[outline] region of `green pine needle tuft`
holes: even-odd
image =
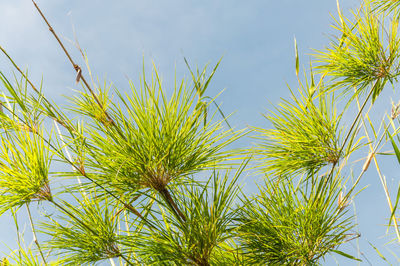
[[[379,15],[372,12],[370,4],[366,4],[360,11],[354,13],[354,20],[350,20],[339,14],[340,18],[335,28],[339,31],[340,36],[336,37],[325,50],[318,51],[315,55],[318,64],[317,68],[322,73],[327,73],[332,80],[331,88],[337,88],[344,87],[346,91],[353,92],[355,87],[358,94],[365,91],[367,87],[371,86],[374,82],[379,81],[379,86],[375,86],[372,100],[374,101],[379,95],[384,86],[387,81],[393,82],[400,73],[399,67],[400,47],[400,40],[398,36],[398,26],[399,22],[398,17],[392,20],[388,31],[385,30],[385,15]]]
[[[242,250],[249,264],[264,265],[316,265],[324,255],[335,250],[341,244],[348,240],[348,233],[353,226],[351,219],[345,216],[345,212],[342,206],[336,204],[340,189],[340,183],[337,178],[331,182],[324,178],[320,179],[309,177],[307,182],[297,187],[293,181],[283,178],[273,181],[267,180],[264,186],[260,188],[259,194],[250,199],[244,199],[243,207],[238,220],[240,224],[238,228]]]
[[[326,165],[337,163],[340,157],[339,139],[340,133],[339,128],[340,117],[336,113],[333,100],[333,96],[321,88],[319,90],[321,93],[314,97],[308,92],[313,91],[306,87],[305,92],[300,91],[300,96],[296,98],[293,94],[292,102],[284,100],[271,115],[265,116],[269,122],[273,125],[272,129],[257,128],[255,129],[258,134],[255,138],[257,139],[256,147],[252,150],[258,158],[259,166],[264,172],[272,172],[278,176],[304,172],[312,172],[317,171]]]
[[[33,201],[48,200],[52,199],[48,178],[50,163],[50,158],[49,150],[42,139],[37,135],[28,131],[20,131],[16,128],[15,132],[9,132],[6,136],[2,136],[0,141],[0,214],[14,207],[18,207],[26,203]]]

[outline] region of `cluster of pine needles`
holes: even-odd
[[[400,40],[398,33],[400,1],[366,1],[350,18],[344,16],[338,4],[337,34],[326,48],[315,52],[310,68],[301,78],[298,50],[295,42],[296,72],[299,90],[290,89],[291,98],[283,101],[265,116],[270,128],[234,129],[229,123],[215,97],[208,96],[208,89],[220,62],[210,71],[207,67],[192,69],[185,58],[189,77],[174,81],[173,90],[167,91],[155,65],[150,76],[145,75],[144,69],[138,84],[129,80],[129,91],[118,90],[106,81],[102,82],[93,78],[84,53],[82,53],[92,82],[86,80],[84,70],[75,62],[38,5],[32,1],[76,72],[76,81],[82,86],[67,98],[68,108],[61,108],[45,96],[41,84],[37,86],[4,49],[0,48],[17,72],[13,81],[1,73],[0,122],[0,214],[11,213],[17,230],[18,248],[1,260],[1,265],[92,265],[107,261],[112,265],[268,265],[316,265],[330,253],[354,260],[362,258],[341,251],[342,245],[359,237],[349,205],[357,194],[358,184],[373,159],[378,170],[377,153],[387,142],[393,147],[396,158],[400,161],[396,106],[383,131],[375,131],[369,118],[367,106],[372,106],[388,83],[395,83],[400,73]],[[344,169],[355,152],[369,146],[369,154],[356,181],[349,185],[350,176]],[[20,227],[22,206],[26,208],[33,239],[32,244],[26,247]],[[263,180],[254,195],[248,195],[242,182],[245,171],[249,177],[262,175]],[[393,203],[386,187],[385,191],[391,211],[389,227],[394,227],[400,242],[396,213],[400,195],[400,189]],[[255,140],[252,148],[232,149],[236,141],[249,135]],[[351,106],[358,108],[354,118],[348,126],[342,119]],[[371,127],[374,134],[370,135],[367,126]],[[361,128],[365,128],[365,135],[360,134]]]

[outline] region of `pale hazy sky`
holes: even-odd
[[[225,113],[234,113],[230,121],[237,128],[252,126],[268,126],[261,114],[284,97],[288,97],[287,84],[296,88],[293,40],[295,35],[298,42],[301,64],[308,66],[310,58],[311,48],[320,49],[329,43],[329,36],[334,32],[330,25],[333,21],[331,14],[336,15],[336,0],[310,0],[306,1],[290,0],[261,0],[255,1],[219,0],[210,1],[178,0],[163,1],[159,0],[138,1],[134,0],[109,1],[99,0],[84,1],[72,0],[36,0],[76,59],[83,65],[77,49],[68,40],[74,40],[73,27],[81,46],[86,52],[95,75],[113,82],[121,90],[128,89],[127,76],[138,83],[143,61],[150,72],[152,60],[158,68],[167,87],[172,86],[175,73],[178,79],[189,76],[182,57],[187,57],[192,65],[204,66],[208,62],[211,68],[223,55],[222,62],[207,94],[212,96],[225,89],[219,100]],[[0,0],[0,43],[21,66],[29,69],[30,76],[38,83],[43,76],[44,83],[43,92],[62,105],[64,100],[61,95],[71,94],[72,89],[78,89],[75,84],[75,73],[29,0]],[[361,250],[373,265],[385,264],[367,242],[373,243],[385,256],[392,257],[384,245],[393,237],[385,237],[387,218],[389,213],[381,186],[375,173],[371,170],[362,185],[372,184],[357,198],[357,216],[359,220],[361,236],[359,242]],[[16,240],[14,229],[7,214],[0,218],[0,252],[8,252],[6,246],[15,247]],[[399,175],[390,165],[390,160],[385,174],[393,186],[398,183]],[[4,56],[0,56],[0,71],[9,74],[13,71]],[[358,0],[343,0],[341,5],[344,11],[358,6]],[[356,240],[344,246],[343,250],[357,257]],[[356,262],[335,256],[341,265],[355,265]],[[385,106],[393,95],[389,92],[377,105]],[[240,141],[238,146],[250,146],[252,141],[248,138]],[[324,265],[336,265],[335,260],[329,255]],[[254,191],[253,181],[248,178],[248,191]],[[365,258],[362,265],[369,265]],[[389,246],[395,253],[393,246]]]

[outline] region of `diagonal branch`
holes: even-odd
[[[370,91],[364,101],[352,123],[349,130],[346,135],[339,151],[339,154],[341,154],[344,148],[352,133],[354,128],[358,121],[367,103],[373,94],[373,93],[376,89],[376,86],[378,86],[380,82],[380,79],[377,79],[375,83],[373,85]],[[335,163],[333,163],[332,167],[328,175],[329,178],[332,177],[334,170],[337,165],[339,161],[338,159]]]
[[[175,215],[181,222],[186,222],[186,217],[181,211],[174,201],[170,193],[167,188],[165,188],[159,191],[162,196]]]
[[[53,35],[56,39],[60,46],[71,63],[73,67],[77,73],[77,81],[82,80],[85,86],[89,91],[95,100],[96,102],[104,113],[111,124],[115,126],[115,122],[114,121],[107,112],[97,96],[94,92],[91,87],[83,76],[81,67],[73,61],[73,60],[69,53],[60,39],[54,30],[54,29],[48,21],[37,4],[34,0],[32,0],[33,3],[35,7],[49,28],[49,30]]]

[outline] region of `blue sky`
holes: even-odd
[[[141,72],[143,59],[147,69],[151,70],[152,61],[157,66],[167,87],[172,86],[175,73],[178,79],[189,76],[182,57],[187,57],[191,64],[201,67],[208,63],[212,66],[223,56],[222,62],[208,92],[212,96],[225,89],[219,100],[225,113],[234,113],[230,121],[237,128],[252,126],[269,126],[261,115],[289,94],[287,84],[295,88],[296,84],[293,42],[295,36],[298,42],[301,64],[308,66],[312,49],[320,49],[329,43],[329,36],[334,32],[330,25],[333,21],[331,14],[336,15],[336,0],[312,0],[306,1],[286,0],[274,1],[270,0],[248,1],[226,0],[203,1],[183,0],[114,1],[38,0],[39,4],[56,30],[60,34],[75,58],[84,66],[76,48],[68,40],[74,40],[74,28],[80,44],[87,54],[94,74],[110,81],[121,90],[128,89],[127,76],[137,83]],[[71,94],[72,89],[76,89],[74,72],[29,0],[0,1],[0,43],[14,58],[19,65],[28,69],[33,80],[39,82],[43,76],[45,94],[60,104],[64,103],[63,95]],[[359,241],[361,249],[373,265],[385,265],[367,242],[372,243],[380,249],[385,256],[391,257],[387,247],[396,252],[393,245],[383,246],[393,237],[385,237],[387,219],[389,212],[376,174],[371,170],[361,185],[371,185],[359,195],[356,203],[361,235]],[[0,242],[13,246],[16,237],[8,216],[4,215],[0,220]],[[393,187],[399,182],[398,170],[389,159],[384,173]],[[0,70],[8,74],[13,72],[4,56],[0,56]],[[340,4],[343,10],[358,7],[359,1],[347,0]],[[377,102],[378,106],[386,106],[393,92],[387,92],[384,99]],[[343,250],[356,256],[357,250],[351,245],[346,245]],[[337,257],[341,265],[355,265],[355,262]],[[251,146],[251,139],[240,140],[237,146]],[[336,265],[335,260],[329,257],[323,265]],[[253,190],[253,182],[249,180],[249,191]],[[7,251],[6,247],[0,243],[0,251]],[[363,266],[369,264],[364,259]]]

